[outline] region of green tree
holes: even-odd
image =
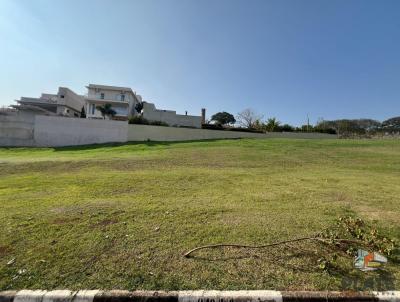
[[[80,113],[80,118],[86,118],[86,114],[84,106],[83,106]]]
[[[219,112],[213,115],[212,114],[211,120],[216,122],[221,125],[232,124],[234,124],[236,121],[233,115],[227,112]]]
[[[135,105],[135,109],[137,113],[141,114],[141,113],[143,109],[143,102],[140,102]]]
[[[109,117],[114,117],[116,115],[116,111],[113,109],[111,104],[103,104],[105,105],[97,106],[96,105],[96,109],[100,111],[103,117],[104,120],[106,116]]]
[[[268,118],[266,122],[265,127],[267,131],[272,132],[275,130],[279,130],[278,129],[280,125],[280,122],[274,117],[272,118]]]
[[[386,120],[382,122],[382,127],[384,130],[395,131],[399,131],[400,129],[400,116],[398,117],[394,117]]]
[[[258,119],[253,123],[252,127],[253,129],[265,132],[266,130],[265,124],[260,120]]]
[[[306,132],[313,132],[314,130],[313,126],[308,124],[306,124],[302,125],[299,129],[299,131]]]
[[[285,132],[293,132],[295,129],[296,128],[288,124],[284,124],[281,126],[279,126],[279,130]]]
[[[372,133],[377,131],[383,126],[383,122],[382,124],[378,121],[370,119],[340,119],[336,120],[328,121],[322,119],[318,121],[318,122],[315,128],[318,130],[324,130],[322,131],[332,130],[336,131],[338,134],[342,135],[355,134],[359,134]]]

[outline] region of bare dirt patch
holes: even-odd
[[[8,246],[0,246],[0,257],[1,257],[5,256],[11,252],[11,248]]]
[[[78,217],[69,218],[63,217],[59,217],[61,218],[57,218],[52,221],[53,224],[60,225],[72,223],[76,222],[80,220]]]

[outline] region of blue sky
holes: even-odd
[[[268,117],[277,117],[280,121],[298,125],[305,123],[308,114],[312,123],[318,119],[355,118],[369,117],[381,120],[400,114],[400,1],[315,0],[265,0],[261,1],[209,0],[110,1],[70,0],[0,0],[0,105],[8,105],[21,96],[39,96],[41,92],[55,92],[59,86],[67,86],[79,93],[85,93],[85,85],[92,83],[132,87],[147,100],[164,109],[175,109],[181,113],[199,114],[202,107],[207,108],[207,115],[223,110],[235,114],[245,108],[252,108]]]

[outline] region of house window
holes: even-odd
[[[105,96],[104,93],[101,93],[100,95],[100,99],[104,99]]]
[[[123,94],[120,95],[120,100],[123,101],[125,101],[125,95]]]
[[[64,95],[60,95],[60,98],[64,98]]]

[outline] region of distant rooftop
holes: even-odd
[[[90,88],[96,88],[108,90],[122,91],[126,91],[131,92],[134,94],[136,93],[131,89],[132,88],[126,87],[110,86],[106,85],[90,84],[89,85],[85,87]]]

